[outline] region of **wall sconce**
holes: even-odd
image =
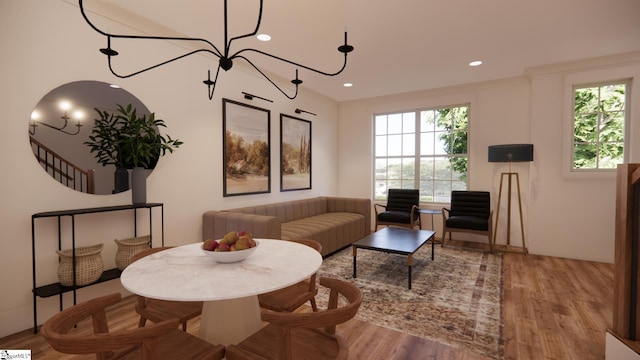
[[[245,99],[249,100],[253,100],[253,98],[255,98],[270,102],[274,102],[272,100],[268,99],[258,96],[249,93],[243,92],[241,93],[243,94]]]
[[[508,197],[507,206],[507,250],[511,250],[511,211],[512,177],[516,180],[522,242],[522,252],[526,254],[528,251],[525,244],[521,196],[519,180],[519,173],[511,171],[511,162],[529,162],[533,161],[533,144],[508,144],[504,145],[493,145],[488,147],[488,162],[509,162],[509,172],[505,172],[501,173],[500,187],[497,206],[496,217],[496,224],[494,228],[493,241],[495,242],[499,221],[501,200],[503,185],[503,178],[508,177],[508,188],[507,193]]]
[[[81,125],[80,120],[84,117],[84,113],[80,110],[76,110],[72,112],[72,116],[76,121],[76,132],[70,132],[65,129],[69,123],[70,118],[68,113],[71,109],[72,105],[69,101],[62,101],[59,103],[59,107],[63,112],[63,116],[60,117],[65,121],[61,127],[57,127],[49,124],[45,122],[39,121],[41,115],[36,109],[32,112],[29,132],[31,135],[35,135],[37,125],[42,125],[61,132],[70,135],[75,135],[79,134]]]
[[[297,114],[305,113],[315,116],[317,116],[317,114],[307,111],[297,108],[295,110],[296,115]]]

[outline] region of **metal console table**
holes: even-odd
[[[37,287],[36,270],[36,260],[35,227],[36,219],[57,217],[58,221],[58,250],[62,245],[61,218],[67,216],[71,217],[71,235],[74,275],[74,284],[75,282],[75,219],[76,215],[90,214],[116,211],[133,210],[134,230],[134,237],[137,236],[137,209],[149,209],[149,233],[153,239],[152,209],[158,207],[161,209],[161,218],[162,246],[164,246],[164,205],[161,203],[146,203],[148,204],[114,206],[65,210],[36,213],[32,215],[31,225],[32,229],[32,260],[33,282],[33,304],[34,334],[38,333],[37,310],[37,297],[44,298],[59,295],[60,307],[61,312],[63,308],[63,293],[73,291],[73,303],[76,304],[76,289],[115,279],[120,277],[121,271],[117,268],[105,270],[100,278],[95,282],[91,284],[82,286],[64,286],[59,283],[54,283]]]

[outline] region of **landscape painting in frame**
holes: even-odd
[[[311,189],[311,122],[309,121],[281,114],[280,119],[281,145],[281,191],[287,191]]]
[[[271,189],[270,170],[270,110],[255,107],[227,99],[223,99],[223,142],[224,190],[223,197],[232,196],[265,193],[269,193]]]

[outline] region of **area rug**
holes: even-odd
[[[357,253],[357,278],[353,278],[352,248],[347,248],[325,259],[317,275],[345,279],[354,283],[363,291],[363,301],[356,318],[371,323],[474,352],[478,354],[496,359],[503,359],[502,278],[502,255],[482,252],[462,250],[436,246],[435,262],[431,260],[431,244],[426,244],[413,256],[412,289],[408,289],[406,256],[361,249]],[[326,306],[328,295],[327,291],[320,291],[317,300],[319,306]]]

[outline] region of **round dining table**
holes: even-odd
[[[176,247],[149,255],[127,266],[121,275],[121,282],[124,288],[135,294],[153,299],[180,301],[204,301],[199,336],[212,343],[226,345],[237,344],[261,328],[262,324],[257,295],[286,287],[308,278],[320,268],[322,257],[316,250],[301,244],[283,240],[257,239],[258,245],[252,254],[242,261],[233,263],[219,263],[207,256],[201,248],[202,243],[195,243]]]

